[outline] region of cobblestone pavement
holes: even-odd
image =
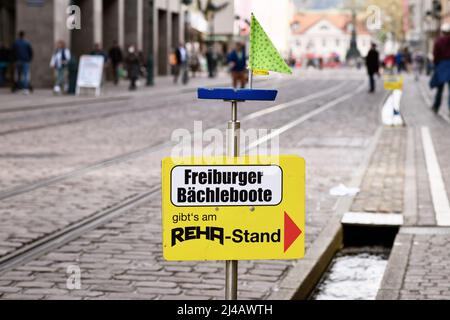
[[[386,127],[383,130],[378,144],[365,175],[361,187],[361,191],[356,197],[352,205],[351,210],[353,212],[388,213],[403,213],[403,200],[405,161],[406,153],[406,128],[392,128]]]
[[[98,169],[57,183],[6,199],[0,202],[0,256],[6,255],[33,241],[98,212],[102,209],[108,208],[159,184],[160,178],[160,160],[165,156],[170,156],[170,149],[166,147],[144,154],[137,158],[117,163],[113,166]],[[226,123],[229,113],[228,106],[221,105],[209,108],[218,112],[201,113],[189,99],[181,111],[182,116],[176,113],[168,114],[163,110],[137,116],[132,113],[121,116],[116,119],[105,119],[101,122],[89,121],[61,127],[58,131],[60,135],[58,144],[44,144],[40,146],[65,155],[60,164],[51,158],[38,159],[29,164],[13,162],[13,167],[3,173],[15,175],[22,171],[25,178],[27,172],[40,169],[59,170],[80,159],[84,162],[110,157],[111,153],[132,151],[170,140],[171,130],[185,127],[192,130],[186,123],[200,119],[204,119],[204,128]],[[311,90],[310,84],[300,89],[296,88],[299,82],[287,82],[287,87],[280,92],[292,97],[292,88],[296,89],[295,93]],[[307,112],[325,100],[316,99],[304,105],[299,109],[286,111],[286,115],[293,116],[292,112]],[[262,108],[250,105],[242,109],[241,114],[244,115]],[[331,79],[316,84],[317,91],[334,83]],[[56,128],[48,128],[39,133],[46,136],[53,135]],[[333,95],[322,99],[332,99],[342,93],[336,91]],[[164,127],[158,126],[157,121],[171,123]],[[146,130],[153,130],[153,135],[145,136]],[[37,133],[29,136],[24,133],[29,140],[33,140]],[[290,98],[283,97],[277,103],[286,101]],[[124,120],[130,124],[135,123],[131,126],[123,125]],[[180,103],[179,97],[175,97],[175,103]],[[90,133],[82,135],[81,129]],[[12,162],[5,161],[5,168]],[[112,133],[109,128],[116,128]],[[89,141],[92,137],[96,142]],[[70,156],[77,153],[78,157]],[[152,120],[152,126],[147,125]],[[269,128],[270,122],[265,124]],[[73,135],[74,130],[79,132]],[[137,125],[141,126],[141,132]],[[97,144],[98,148],[93,152]],[[96,196],[85,196],[91,194]]]
[[[7,120],[9,127],[23,126],[30,127],[37,123],[44,126],[49,123],[62,123],[57,126],[44,127],[31,131],[18,132],[1,137],[5,152],[0,158],[1,167],[5,169],[0,174],[0,190],[5,190],[67,172],[75,168],[162,143],[167,141],[172,131],[198,119],[202,119],[205,127],[213,127],[224,122],[229,116],[229,110],[221,103],[212,104],[208,102],[196,100],[194,91],[184,94],[175,94],[155,98],[137,97],[131,101],[77,106],[69,111],[62,109],[14,113],[14,118]],[[281,92],[289,92],[289,88],[297,87],[299,95],[307,95],[311,90],[311,85],[302,86],[302,80],[291,80],[287,82],[279,82],[277,86],[287,85],[287,89],[280,88]],[[260,104],[250,103],[240,113],[245,114],[261,109]],[[316,90],[327,88],[334,83],[331,79],[316,82]],[[290,99],[290,95],[280,95],[279,103]],[[177,109],[181,104],[183,109]],[[161,123],[168,124],[163,127]]]
[[[431,194],[427,167],[421,130],[425,127],[429,129],[447,194],[449,197],[450,185],[450,164],[448,160],[450,149],[450,142],[447,138],[450,133],[450,125],[446,119],[447,111],[444,104],[440,116],[434,114],[430,109],[432,98],[431,93],[426,86],[427,78],[423,77],[420,82],[415,82],[408,77],[405,87],[402,102],[402,113],[411,132],[412,143],[414,147],[413,158],[415,165],[414,182],[418,188],[415,196],[417,201],[417,208],[412,208],[412,212],[408,212],[404,214],[415,215],[412,220],[414,224],[401,228],[396,238],[387,269],[377,299],[450,299],[450,270],[448,266],[450,262],[450,227],[436,227],[436,215]]]
[[[0,299],[53,299],[57,298],[80,299],[112,299],[116,298],[151,299],[223,299],[224,262],[167,262],[162,260],[160,197],[159,192],[152,200],[131,210],[110,222],[87,233],[55,250],[0,275]],[[280,137],[281,152],[301,155],[307,160],[307,221],[306,234],[307,250],[325,226],[336,205],[337,199],[329,195],[329,189],[341,183],[347,183],[363,158],[369,143],[379,125],[379,108],[384,93],[369,96],[364,92],[356,92],[355,88],[362,83],[363,73],[354,73],[351,78],[340,91],[270,115],[243,122],[243,128],[278,128],[300,117],[306,113],[348,92],[355,92],[353,97],[291,129]],[[21,140],[33,141],[37,133],[41,135],[39,140],[49,149],[65,155],[60,160],[44,158],[30,163],[7,161],[9,175],[14,175],[17,168],[27,168],[12,180],[6,173],[7,188],[25,183],[81,165],[147,146],[153,142],[167,141],[173,129],[179,127],[191,129],[193,120],[205,119],[205,128],[227,122],[230,109],[222,104],[210,105],[185,96],[168,103],[183,106],[175,112],[167,112],[162,109],[135,114],[123,114],[119,117],[88,121],[40,130],[36,132],[10,135],[9,148]],[[30,240],[25,237],[31,233],[36,238],[89,215],[98,210],[159,184],[159,161],[171,151],[166,148],[138,158],[41,189],[1,201],[0,217],[6,226],[0,235],[9,230],[8,237],[0,241],[3,254],[14,250]],[[295,263],[291,261],[247,261],[239,263],[239,297],[247,299],[267,298]],[[320,80],[313,74],[298,81],[282,82],[278,104],[329,88],[343,80],[333,80],[331,75]],[[82,290],[68,290],[66,284],[68,278],[67,269],[71,264],[81,268]],[[240,117],[260,109],[257,104],[249,104],[241,108]],[[27,173],[41,167],[49,170],[30,177]],[[136,105],[146,99],[137,98]],[[343,75],[335,71],[337,77]],[[163,127],[162,122],[170,124]]]
[[[400,291],[399,299],[425,299],[450,300],[450,272],[447,270],[450,263],[450,229],[434,228],[422,228],[420,229],[408,229],[402,232],[409,238],[411,248],[403,284]]]

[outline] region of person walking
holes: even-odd
[[[419,81],[420,77],[423,73],[423,72],[425,65],[425,58],[423,54],[419,51],[418,50],[414,53],[413,58],[413,69],[415,81]]]
[[[411,52],[410,52],[408,47],[405,47],[403,52],[404,62],[404,68],[405,72],[409,73],[411,70],[413,62],[412,56]]]
[[[209,44],[211,45],[208,45],[206,53],[207,66],[208,72],[208,77],[211,78],[215,78],[216,76],[217,56],[214,49],[213,44]]]
[[[174,83],[177,84],[180,75],[181,73],[182,79],[182,83],[186,85],[189,79],[188,74],[188,56],[187,51],[183,43],[181,43],[175,51],[175,55],[176,61],[174,72]]]
[[[436,41],[434,47],[434,62],[435,68],[434,73],[430,82],[430,88],[437,88],[435,99],[432,109],[435,113],[438,113],[441,105],[444,88],[445,84],[448,83],[450,88],[450,23],[444,23],[441,28],[442,34]],[[450,99],[449,97],[448,106],[450,109]]]
[[[195,78],[197,73],[199,73],[201,69],[200,60],[200,56],[198,52],[194,49],[193,49],[190,61],[190,69],[192,73],[193,78]]]
[[[102,49],[100,44],[95,42],[93,50],[90,53],[90,55],[96,56],[100,56],[104,58],[104,60],[105,66],[108,59],[107,55],[105,53]]]
[[[128,57],[127,55],[126,61],[128,76],[128,77],[130,81],[129,91],[133,91],[137,89],[136,83],[139,77],[140,71],[140,60],[138,55],[134,46],[130,46],[128,50]]]
[[[0,43],[0,87],[4,86],[6,82],[6,77],[7,71],[9,67],[11,57],[10,50],[2,43]]]
[[[67,49],[64,41],[61,40],[57,42],[55,53],[52,56],[50,63],[50,67],[54,69],[56,73],[56,82],[54,88],[54,93],[57,94],[67,91],[66,78],[66,72],[68,64],[71,58],[71,54],[69,49]]]
[[[380,62],[379,53],[377,50],[377,46],[373,42],[366,58],[366,66],[369,77],[369,85],[370,83],[369,93],[374,93],[375,91],[375,75],[379,75],[379,66]]]
[[[117,41],[113,41],[113,45],[109,51],[109,60],[110,58],[113,74],[113,80],[115,85],[118,85],[119,81],[119,69],[120,65],[123,61],[123,58],[122,51]]]
[[[404,71],[406,71],[405,63],[405,59],[404,54],[400,49],[395,56],[395,61],[397,69],[397,73],[400,74]]]
[[[237,88],[239,83],[241,88],[245,88],[247,83],[246,60],[246,55],[245,48],[243,44],[239,42],[237,42],[233,51],[229,54],[227,58],[227,62],[230,66],[233,86],[235,88]]]
[[[25,31],[20,31],[17,39],[14,43],[12,47],[13,54],[14,58],[15,68],[15,79],[16,83],[14,85],[13,92],[17,89],[22,89],[25,94],[29,94],[31,89],[30,84],[30,67],[33,57],[33,50],[30,42],[25,39]]]

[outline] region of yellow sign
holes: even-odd
[[[404,81],[403,76],[395,75],[385,75],[384,78],[384,88],[387,90],[402,90]]]
[[[269,75],[269,71],[265,70],[261,70],[255,69],[256,70],[252,70],[253,74],[254,75],[267,76]]]
[[[181,159],[165,158],[162,163],[162,198],[163,246],[164,259],[177,261],[190,260],[243,260],[266,259],[298,259],[304,257],[305,197],[305,163],[302,158],[295,156],[280,156],[275,158],[260,159],[251,157],[231,158],[185,158]]]

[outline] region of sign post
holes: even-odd
[[[232,107],[231,111],[232,111],[231,119],[228,123],[228,143],[227,147],[228,151],[228,156],[236,158],[239,157],[240,139],[240,123],[237,119],[237,100],[231,101]],[[238,276],[238,260],[227,260],[226,263],[225,295],[225,300],[237,300]]]
[[[242,260],[299,259],[304,255],[305,199],[305,161],[297,156],[239,156],[240,132],[240,124],[237,114],[238,103],[246,100],[273,101],[277,92],[273,90],[225,89],[209,89],[199,89],[198,95],[200,99],[216,99],[231,102],[231,119],[228,124],[227,140],[227,154],[222,157],[184,158],[165,158],[162,163],[162,191],[163,251],[165,259],[171,261],[213,260],[225,261],[225,299],[230,300],[237,300],[238,278],[238,261]]]
[[[239,157],[240,133],[240,123],[237,118],[238,102],[251,101],[275,101],[277,94],[277,90],[253,90],[253,73],[268,75],[270,71],[292,74],[292,72],[280,55],[257,20],[252,13],[250,44],[249,79],[250,89],[213,88],[198,88],[198,98],[231,102],[231,119],[228,123],[227,138],[227,158],[175,159],[167,158],[163,160],[162,177],[163,203],[163,252],[166,260],[224,260],[226,272],[225,277],[225,300],[237,300],[238,280],[238,260],[271,259],[298,259],[304,256],[304,237],[301,237],[305,224],[305,164],[303,159],[295,156],[276,156],[275,160],[269,157],[263,161],[257,157]],[[184,165],[176,165],[178,161]]]

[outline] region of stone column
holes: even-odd
[[[103,0],[92,0],[93,4],[93,21],[94,43],[98,43],[102,47],[105,49],[103,45]]]
[[[8,46],[13,42],[15,36],[14,9],[14,3],[9,4],[3,3],[0,7],[0,42],[1,42]]]
[[[47,87],[52,86],[54,79],[53,73],[49,66],[49,63],[54,50],[54,44],[55,38],[54,30],[55,26],[54,11],[54,1],[45,1],[39,6],[34,6],[30,5],[25,1],[16,1],[16,33],[22,29],[26,35],[26,39],[30,41],[33,48],[34,54],[31,69],[31,82],[34,87]]]
[[[105,51],[109,50],[113,44],[114,40],[119,42],[120,25],[119,0],[103,0],[103,46]]]
[[[78,57],[91,51],[95,42],[94,31],[96,26],[94,24],[94,4],[97,0],[77,0],[73,3],[81,8],[81,29],[76,29],[72,31],[71,38],[71,49],[73,54]]]
[[[136,0],[137,2],[137,41],[136,43],[138,52],[143,50],[143,37],[144,29],[143,23],[144,19],[143,15],[144,13],[144,9],[143,0]]]
[[[54,43],[59,40],[63,40],[70,49],[71,32],[67,26],[67,20],[68,16],[67,9],[70,4],[70,0],[55,0],[54,3]]]
[[[138,45],[138,32],[137,28],[138,22],[137,24],[138,18],[138,0],[133,0],[131,1],[126,1],[125,12],[125,30],[124,32],[125,36],[124,43],[127,48],[130,45]]]
[[[163,9],[158,9],[157,20],[158,30],[157,32],[158,36],[156,44],[157,44],[157,63],[158,75],[168,75],[168,60],[169,48],[168,15],[167,10]]]
[[[118,0],[118,40],[117,38],[120,47],[126,50],[124,41],[125,36],[124,31],[125,33],[125,0]]]

